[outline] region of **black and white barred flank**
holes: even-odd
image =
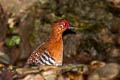
[[[48,65],[55,65],[55,61],[50,55],[48,51],[45,51],[44,54],[43,53],[40,57],[35,60],[35,64]],[[37,55],[37,52],[34,54]]]

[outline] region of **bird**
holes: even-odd
[[[55,21],[52,25],[52,29],[49,37],[46,41],[41,44],[35,49],[27,60],[26,65],[45,65],[58,66],[62,66],[63,64],[63,41],[62,36],[63,32],[67,30],[68,29],[74,29],[75,27],[70,25],[68,21],[66,20],[59,20]]]

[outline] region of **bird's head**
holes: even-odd
[[[53,32],[54,30],[56,34],[56,32],[61,34],[62,33],[66,30],[69,29],[74,29],[76,27],[71,26],[68,21],[64,20],[60,20],[56,21],[53,25]]]

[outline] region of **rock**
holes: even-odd
[[[106,65],[104,62],[98,61],[92,61],[90,66],[90,70],[93,71],[102,67]]]
[[[119,73],[119,65],[115,63],[111,63],[107,64],[103,67],[100,68],[96,70],[92,73],[89,75],[88,80],[111,80],[115,78],[116,78]]]
[[[56,80],[57,77],[56,72],[55,70],[49,70],[42,73],[42,74],[45,79],[46,80]]]
[[[70,35],[66,35],[64,38],[64,53],[66,54],[63,54],[67,57],[70,57],[77,54],[76,50],[77,52],[77,48],[80,44],[80,42],[79,42],[81,38],[81,35],[73,35],[75,34],[72,35],[68,34]],[[73,40],[73,38],[74,38],[74,39]],[[77,44],[77,42],[78,42],[78,43]]]
[[[10,64],[10,59],[6,53],[5,55],[5,53],[0,51],[0,63],[6,64]]]
[[[116,47],[114,48],[113,48],[109,51],[108,56],[111,57],[116,57],[120,56],[119,52],[120,54],[120,50]]]
[[[44,78],[39,74],[35,75],[28,75],[23,79],[21,80],[44,80]]]
[[[61,75],[59,75],[57,79],[58,80],[65,80],[65,78]]]

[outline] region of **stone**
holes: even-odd
[[[111,80],[115,78],[116,78],[119,73],[119,65],[115,63],[110,63],[108,64],[107,64],[104,66],[96,70],[92,73],[89,75],[88,80]]]

